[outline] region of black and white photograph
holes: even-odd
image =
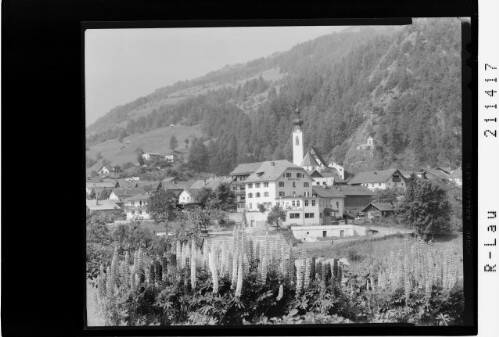
[[[264,325],[392,323],[419,326],[465,326],[463,243],[463,122],[461,22],[460,18],[415,18],[407,25],[114,28],[84,30],[84,68],[86,189],[86,323],[88,327],[214,326],[227,327]]]

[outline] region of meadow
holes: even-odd
[[[108,247],[114,247],[114,253],[101,257],[99,270],[90,281],[94,288],[90,317],[94,324],[139,326],[152,325],[216,325],[328,323],[341,324],[356,322],[387,323],[410,323],[418,325],[449,325],[462,324],[461,317],[464,303],[462,285],[462,255],[459,251],[459,239],[428,243],[416,237],[392,237],[367,244],[363,242],[349,243],[343,247],[334,247],[322,256],[311,254],[289,244],[279,235],[250,236],[241,226],[236,226],[229,240],[178,239],[174,237],[155,238],[153,243],[146,247],[133,243],[110,241]]]
[[[137,162],[136,148],[140,148],[147,152],[151,152],[166,153],[170,151],[169,146],[170,138],[173,136],[177,137],[178,145],[177,151],[188,155],[188,148],[185,147],[185,138],[200,137],[201,133],[201,125],[195,125],[191,126],[185,125],[176,125],[173,127],[165,127],[141,133],[138,133],[125,137],[121,143],[116,139],[109,140],[90,146],[86,152],[87,156],[95,159],[98,152],[106,159],[115,165],[120,165],[126,162]]]

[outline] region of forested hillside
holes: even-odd
[[[378,31],[363,29],[359,31],[334,33],[296,46],[290,51],[216,71],[196,80],[183,82],[158,90],[152,94],[112,110],[87,130],[87,141],[90,145],[112,138],[122,138],[138,132],[145,132],[174,123],[189,125],[202,124],[203,142],[193,142],[191,149],[193,159],[198,156],[204,160],[195,160],[198,169],[223,174],[230,172],[238,163],[274,159],[291,158],[291,119],[295,105],[301,109],[306,145],[314,145],[325,157],[344,164],[352,172],[373,168],[386,168],[394,165],[404,170],[429,165],[457,166],[461,160],[461,120],[460,27],[458,19],[420,19],[398,31]],[[358,145],[365,142],[369,134],[376,139],[375,150],[358,150]],[[278,72],[280,76],[268,77],[269,71]]]

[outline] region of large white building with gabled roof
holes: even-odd
[[[328,172],[332,170],[315,148],[309,147],[305,155],[303,149],[303,133],[301,127],[304,122],[300,119],[299,110],[296,108],[293,123],[292,139],[293,143],[293,163],[286,160],[280,160],[240,164],[231,172],[232,180],[232,190],[236,194],[238,211],[245,211],[249,227],[265,227],[268,214],[272,207],[279,205],[286,211],[286,220],[281,224],[285,226],[296,225],[302,226],[329,225],[334,220],[343,218],[345,196],[339,191],[321,183],[319,187],[311,174],[315,172]],[[319,177],[325,181],[323,176]]]

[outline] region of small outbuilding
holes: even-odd
[[[364,213],[367,220],[372,221],[372,219],[384,217],[395,214],[396,210],[397,210],[393,204],[389,203],[384,203],[372,202],[360,212]]]

